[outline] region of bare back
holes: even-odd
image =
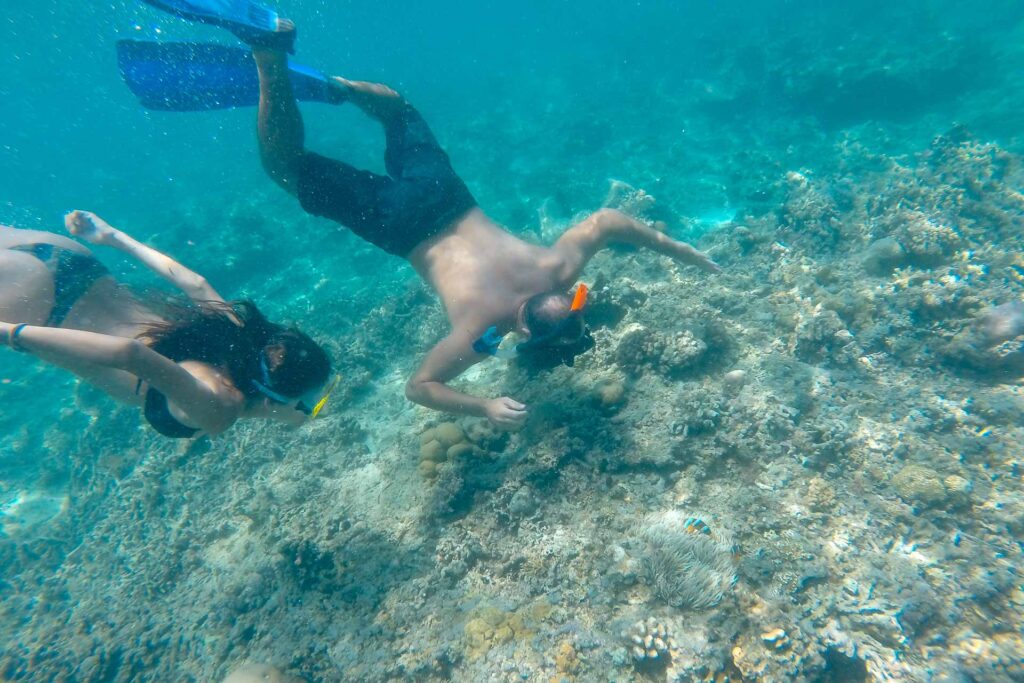
[[[446,231],[420,244],[409,256],[410,262],[423,279],[431,285],[441,299],[453,328],[477,333],[492,325],[511,325],[524,301],[535,294],[571,284],[561,281],[565,266],[562,258],[552,249],[530,244],[513,236],[485,215],[478,207],[466,214]]]

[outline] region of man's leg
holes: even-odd
[[[332,79],[347,91],[346,99],[354,104],[368,115],[386,125],[402,109],[408,105],[398,93],[388,86],[378,83],[351,80],[336,76]]]
[[[304,152],[304,125],[292,89],[288,68],[286,51],[256,48],[253,53],[259,70],[260,94],[257,129],[261,158],[264,168],[273,180],[291,194],[297,195],[298,164]],[[279,23],[279,31],[294,31],[294,26],[290,21],[281,19]]]
[[[442,149],[425,121],[415,108],[395,91],[386,85],[334,77],[336,82],[348,89],[347,100],[359,107],[363,112],[380,122],[384,128],[386,141],[385,165],[389,175],[397,179],[425,178],[434,180],[455,175],[450,166],[447,155]]]

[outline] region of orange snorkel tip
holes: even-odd
[[[589,290],[585,284],[582,283],[578,285],[570,310],[573,313],[581,311],[585,305],[587,300]]]

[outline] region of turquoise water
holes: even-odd
[[[586,276],[599,285],[600,349],[582,368],[531,378],[491,365],[470,372],[469,390],[522,396],[539,407],[526,429],[510,437],[481,433],[476,420],[457,422],[487,458],[429,480],[417,472],[421,433],[448,418],[407,404],[401,384],[446,328],[442,311],[411,269],[324,220],[309,217],[265,176],[258,162],[253,109],[177,114],[143,111],[119,78],[113,45],[119,38],[233,41],[222,31],[167,18],[143,3],[40,0],[4,8],[0,65],[0,224],[59,231],[65,210],[86,208],[203,273],[225,296],[254,298],[271,318],[295,321],[326,346],[347,380],[333,415],[305,429],[246,424],[188,447],[158,439],[136,413],[27,356],[0,353],[1,609],[0,678],[16,680],[219,680],[248,660],[305,680],[675,680],[724,671],[733,680],[1022,680],[1020,549],[1020,349],[978,349],[968,334],[993,306],[1021,298],[1021,164],[1024,147],[1024,5],[1000,0],[979,8],[955,2],[338,2],[290,0],[277,7],[298,24],[300,61],[349,77],[387,82],[419,107],[484,210],[524,240],[545,241],[608,199],[612,180],[643,189],[656,203],[625,205],[715,255],[727,272],[715,281],[640,253],[600,257]],[[737,579],[715,607],[693,610],[648,590],[643,571],[643,519],[671,510],[703,514],[735,550]],[[381,172],[382,134],[350,107],[303,104],[309,148]],[[634,661],[620,632],[650,617],[666,623],[680,647],[658,661]],[[870,245],[887,235],[901,241],[907,258],[878,273],[861,267]],[[104,264],[134,287],[157,286],[148,275],[111,252],[97,251]],[[711,350],[698,365],[674,367],[659,342],[681,355],[687,333]],[[913,489],[891,483],[911,465],[942,474]],[[625,404],[603,404],[600,391],[625,386]],[[785,629],[785,647],[760,634]]]

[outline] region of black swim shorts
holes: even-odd
[[[476,205],[476,201],[451,166],[448,156],[441,148],[421,115],[407,103],[398,113],[384,124],[386,140],[385,165],[388,175],[383,176],[310,152],[304,153],[298,172],[297,196],[304,210],[311,214],[325,217],[342,224],[364,239],[392,254],[405,257],[420,243],[441,232]]]

